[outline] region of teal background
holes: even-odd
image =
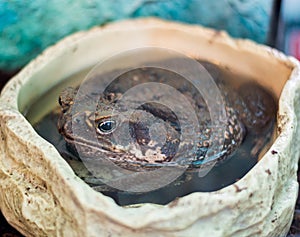
[[[48,46],[54,43],[63,37],[77,31],[89,29],[90,27],[107,23],[116,20],[146,16],[155,16],[166,19],[207,26],[226,30],[234,37],[248,38],[261,43],[266,43],[272,4],[272,0],[50,0],[0,0],[0,69],[7,71],[17,69],[23,66]]]

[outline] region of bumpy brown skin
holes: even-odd
[[[215,141],[211,140],[212,129],[209,111],[206,104],[201,96],[193,87],[176,74],[171,74],[159,69],[144,68],[129,72],[121,76],[102,93],[97,90],[97,80],[89,82],[85,85],[86,91],[76,96],[77,90],[68,87],[60,94],[59,101],[62,111],[58,124],[59,132],[63,135],[70,149],[82,159],[99,159],[108,158],[123,167],[133,170],[140,170],[169,165],[188,165],[198,167],[205,164],[204,159],[208,149],[211,145],[220,147],[219,154],[214,154],[215,159],[222,160],[232,153],[241,143],[247,130],[255,126],[259,129],[264,129],[273,121],[275,112],[275,104],[273,98],[263,89],[256,85],[252,85],[240,88],[240,94],[227,86],[217,78],[216,82],[222,94],[228,120],[222,137],[214,137]],[[197,131],[192,127],[188,128],[191,134],[198,139],[196,143],[189,140],[181,140],[181,125],[178,116],[189,124],[190,119],[189,114],[184,113],[185,109],[184,103],[176,105],[176,113],[162,104],[152,102],[140,104],[138,98],[145,96],[153,98],[153,101],[168,99],[176,100],[172,94],[162,94],[157,91],[141,90],[142,95],[137,95],[136,100],[122,102],[122,96],[128,89],[145,82],[157,82],[170,85],[178,90],[191,104],[197,116],[199,127]],[[113,122],[115,128],[108,132],[101,132],[99,127],[107,122]],[[212,74],[217,75],[217,68],[207,63],[207,68]],[[127,103],[136,108],[133,113],[128,111]],[[252,94],[248,91],[244,88],[251,88]],[[154,124],[160,125],[152,129]],[[96,105],[90,101],[97,101]]]

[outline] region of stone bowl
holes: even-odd
[[[119,22],[72,35],[46,50],[43,54],[29,64],[4,87],[0,99],[0,207],[8,222],[26,236],[215,236],[285,236],[289,229],[298,192],[298,186],[296,174],[300,147],[300,131],[298,123],[300,116],[300,66],[296,60],[268,47],[256,44],[247,40],[233,40],[226,33],[191,25],[187,25],[150,18]],[[166,205],[159,205],[147,203],[133,206],[122,207],[116,204],[113,199],[95,191],[76,176],[71,168],[52,145],[38,135],[24,115],[29,107],[49,90],[69,76],[93,66],[100,60],[114,54],[119,51],[144,46],[153,46],[173,49],[192,57],[220,63],[233,71],[250,77],[273,92],[279,102],[277,128],[277,136],[271,147],[254,167],[241,179],[234,184],[213,192],[196,192],[177,199]]]

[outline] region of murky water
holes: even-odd
[[[257,162],[259,157],[262,156],[264,150],[266,150],[272,139],[272,132],[274,128],[274,123],[269,131],[268,136],[264,133],[260,133],[247,130],[247,134],[240,147],[227,159],[214,166],[208,174],[203,177],[199,177],[198,172],[186,172],[178,180],[167,186],[147,193],[130,193],[113,189],[107,189],[85,168],[82,162],[78,161],[68,150],[65,142],[62,136],[58,133],[57,126],[57,122],[60,111],[58,103],[58,97],[63,88],[67,86],[76,86],[83,79],[88,71],[84,71],[66,80],[61,84],[52,89],[42,98],[33,105],[26,114],[27,119],[31,122],[36,131],[44,138],[53,144],[73,169],[77,175],[85,181],[91,186],[114,199],[119,205],[125,205],[151,202],[149,203],[165,204],[173,200],[177,197],[181,197],[190,193],[199,191],[206,192],[218,190],[231,184],[242,178]],[[221,68],[221,77],[229,79],[238,78],[225,68]],[[258,145],[265,147],[257,149]]]

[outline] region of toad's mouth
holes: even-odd
[[[119,148],[115,146],[109,145],[101,145],[98,141],[86,140],[82,138],[75,138],[71,136],[65,136],[65,141],[67,142],[69,151],[73,153],[78,159],[84,162],[95,161],[99,160],[103,161],[103,159],[109,160],[120,167],[128,169],[135,171],[143,171],[149,169],[149,170],[157,168],[167,167],[188,168],[197,168],[204,167],[210,164],[213,160],[217,160],[222,158],[227,157],[225,150],[215,155],[208,160],[204,159],[195,160],[188,164],[186,163],[179,163],[176,161],[171,159],[159,160],[154,160],[150,158],[142,158],[135,156],[124,149]]]
[[[164,159],[155,159],[148,155],[144,157],[141,157],[128,152],[128,148],[124,148],[117,146],[113,145],[108,142],[103,140],[103,143],[99,143],[97,139],[91,140],[93,139],[87,140],[83,138],[77,137],[76,138],[69,134],[64,137],[67,144],[68,144],[68,148],[78,159],[83,161],[87,159],[93,159],[97,160],[105,158],[110,160],[116,163],[120,164],[121,162],[130,165],[138,165],[142,167],[145,166],[149,167],[170,166],[177,166],[175,167],[181,166],[176,162],[171,160],[164,157]]]
[[[110,143],[104,140],[103,140],[101,144],[97,139],[87,139],[79,137],[75,137],[69,134],[65,134],[64,138],[67,144],[72,145],[76,151],[77,154],[79,152],[77,151],[82,151],[82,154],[88,151],[92,154],[93,151],[96,155],[98,151],[99,152],[108,153],[108,152],[115,153],[125,153],[126,151],[122,149],[118,148]]]

